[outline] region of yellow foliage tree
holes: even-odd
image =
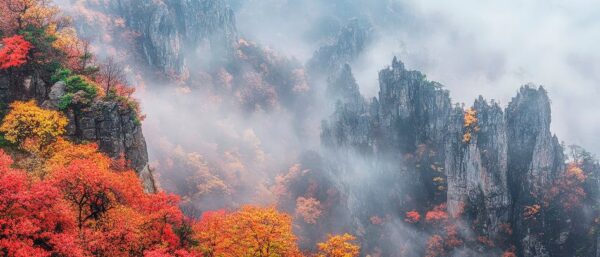
[[[464,125],[465,131],[463,135],[463,142],[468,144],[471,140],[473,135],[472,134],[478,131],[479,131],[479,127],[477,125],[477,113],[475,109],[474,108],[470,108],[465,111],[464,116]]]
[[[43,109],[37,106],[34,100],[26,102],[19,101],[12,103],[10,112],[6,115],[0,128],[0,132],[4,133],[5,139],[12,143],[17,144],[21,149],[33,152],[38,152],[56,141],[58,137],[65,133],[65,127],[69,121],[57,111]]]
[[[208,212],[204,213],[199,223],[194,226],[195,238],[199,243],[197,249],[205,256],[211,257],[216,256],[226,256],[279,257],[283,256],[290,257],[300,257],[302,255],[297,246],[296,239],[292,230],[292,219],[289,215],[279,212],[273,207],[264,208],[255,206],[242,206],[241,209],[232,213],[228,213],[223,210]]]
[[[360,250],[360,246],[354,242],[357,240],[354,236],[346,233],[342,235],[329,235],[327,241],[322,243],[317,244],[319,251],[316,257],[355,257],[359,256]]]
[[[232,214],[228,219],[230,223],[229,228],[229,232],[235,244],[230,251],[235,256],[250,256],[265,257],[288,256],[300,256],[300,252],[297,246],[295,237],[292,230],[292,218],[288,215],[277,211],[274,207],[262,208],[254,206],[243,206],[240,210]]]

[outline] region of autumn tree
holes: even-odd
[[[0,69],[6,69],[15,67],[19,67],[26,63],[27,63],[28,55],[29,51],[32,47],[31,43],[30,43],[23,38],[23,36],[18,35],[7,38],[2,39],[2,42],[0,50]]]
[[[230,225],[228,233],[232,236],[235,243],[230,249],[233,256],[252,256],[263,257],[286,256],[295,256],[299,254],[299,249],[297,248],[296,239],[292,231],[292,219],[289,215],[278,212],[274,207],[261,208],[254,206],[243,206],[240,210],[232,214],[229,219]]]
[[[360,250],[360,246],[356,242],[356,238],[348,233],[341,235],[329,235],[327,241],[317,244],[319,251],[316,257],[355,257],[359,256]]]
[[[227,223],[228,213],[224,210],[218,210],[214,211],[208,211],[203,213],[199,221],[194,226],[195,238],[199,243],[198,249],[205,257],[214,257],[220,253],[224,253],[230,245],[234,243],[231,237],[224,235],[224,229]]]
[[[72,161],[88,159],[94,161],[95,165],[101,169],[109,169],[115,161],[99,151],[97,144],[93,143],[85,144],[75,144],[63,138],[58,138],[55,142],[48,147],[48,152],[52,153],[45,159],[44,166],[44,175],[60,168],[68,166]]]
[[[237,211],[230,213],[222,211],[209,212],[203,215],[201,220],[194,227],[196,238],[199,243],[198,250],[206,256],[254,256],[259,257],[292,256],[302,256],[296,244],[296,238],[292,231],[292,220],[290,216],[279,212],[273,207],[269,207],[265,208],[247,205],[242,207]]]
[[[52,47],[62,52],[65,59],[63,63],[64,66],[82,73],[89,73],[87,69],[93,57],[90,52],[90,43],[86,40],[82,40],[78,37],[77,32],[74,27],[67,27],[60,30],[54,30],[56,26],[53,26],[48,30],[50,34],[54,36],[56,40],[52,41]]]
[[[444,242],[443,238],[439,235],[432,235],[427,242],[426,255],[424,256],[429,257],[436,257],[443,256],[444,254]]]
[[[18,101],[11,104],[9,113],[6,115],[0,128],[0,132],[4,133],[5,139],[16,144],[22,149],[34,152],[42,150],[53,142],[65,132],[65,127],[68,122],[66,118],[56,111],[42,109],[36,105],[35,101],[22,102]]]
[[[132,172],[129,172],[129,182],[125,184],[132,183],[134,180],[137,181],[134,195],[137,194],[142,201],[136,203],[132,203],[133,206],[138,206],[139,210],[146,214],[150,222],[147,223],[148,229],[146,236],[151,239],[150,244],[167,246],[170,249],[174,251],[180,244],[179,239],[174,229],[181,226],[184,220],[184,216],[179,207],[180,200],[179,196],[163,192],[159,192],[154,194],[139,194],[144,192],[136,175]]]
[[[92,248],[100,256],[142,256],[145,252],[160,249],[165,253],[175,253],[182,249],[177,236],[174,232],[173,228],[181,223],[181,213],[177,207],[177,199],[163,193],[158,194],[159,199],[150,195],[143,195],[138,183],[132,185],[135,190],[140,193],[138,197],[143,199],[144,204],[140,205],[132,203],[117,204],[96,221],[87,225],[83,232],[88,248]],[[137,178],[133,173],[132,175],[123,179],[130,182]],[[163,199],[169,199],[166,203]]]
[[[68,209],[61,200],[59,190],[44,182],[32,182],[24,171],[14,170],[10,167],[13,160],[0,149],[0,222],[1,226],[0,233],[0,252],[5,256],[82,256],[82,251],[75,232],[75,223]]]
[[[477,124],[477,111],[473,108],[468,108],[464,113],[464,127],[463,142],[468,144],[471,140],[475,132],[479,131],[480,128]]]
[[[11,34],[23,28],[25,24],[24,17],[28,10],[33,8],[37,3],[37,1],[31,0],[6,0],[0,2],[0,8],[2,15],[0,19],[0,28],[3,32],[7,34]]]
[[[120,84],[126,84],[126,78],[124,69],[123,65],[112,57],[108,57],[100,66],[100,70],[98,75],[98,79],[103,86],[107,95],[113,90]]]
[[[419,222],[421,219],[421,215],[415,210],[407,212],[406,211],[406,215],[404,221],[408,223],[414,224]]]
[[[547,206],[554,202],[558,203],[558,205],[566,210],[572,210],[572,209],[580,206],[586,195],[583,185],[586,179],[586,176],[584,172],[577,163],[569,163],[564,173],[557,178],[544,197],[545,205]]]
[[[65,167],[62,167],[57,170],[52,172],[52,178],[57,187],[61,189],[65,199],[72,205],[77,214],[76,219],[80,232],[86,222],[92,220],[98,220],[101,216],[114,207],[122,200],[117,183],[114,179],[110,171],[100,168],[93,160],[84,159],[82,160],[75,160]]]
[[[57,168],[50,172],[49,179],[56,188],[60,189],[62,196],[72,209],[77,226],[78,234],[86,248],[103,256],[139,256],[148,250],[164,247],[170,251],[176,251],[180,244],[174,228],[182,225],[183,215],[178,206],[179,197],[161,192],[154,194],[145,194],[139,179],[133,171],[113,171],[105,159],[91,158],[82,159],[75,155],[65,157],[70,160],[65,166]],[[54,164],[60,166],[60,162]]]
[[[302,197],[298,197],[296,204],[296,211],[297,215],[301,217],[306,223],[311,224],[316,224],[317,220],[318,220],[322,213],[322,209],[320,201],[316,199],[311,197],[307,198]]]
[[[449,217],[447,212],[446,211],[446,206],[445,204],[441,204],[436,206],[432,209],[433,210],[428,211],[425,216],[425,220],[427,223],[438,224],[442,223],[448,220]]]

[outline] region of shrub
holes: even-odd
[[[65,88],[66,94],[60,97],[58,107],[63,110],[74,104],[88,105],[97,97],[100,91],[98,85],[94,82],[86,77],[81,75],[73,75],[71,70],[63,68],[58,68],[51,78],[51,82],[55,83],[59,81],[64,81],[66,86]]]

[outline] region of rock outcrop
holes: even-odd
[[[137,119],[136,114],[131,110],[121,108],[116,102],[106,101],[96,101],[89,108],[83,109],[72,109],[68,110],[67,115],[70,121],[67,130],[67,135],[75,141],[84,142],[97,142],[100,150],[115,159],[124,157],[130,167],[137,171],[143,182],[144,188],[147,192],[153,192],[156,190],[151,172],[148,163],[148,157],[145,139],[142,132],[141,124]]]
[[[148,156],[145,139],[142,132],[141,123],[132,109],[120,107],[116,101],[95,100],[88,108],[67,109],[65,114],[69,120],[67,127],[67,136],[77,142],[97,142],[100,150],[112,158],[124,158],[130,167],[138,173],[147,192],[155,192],[156,189],[153,176],[148,164]],[[42,76],[34,72],[32,75],[22,77],[0,72],[0,102],[3,114],[8,111],[8,107],[13,101],[35,99],[43,108],[57,109],[59,99],[65,92],[65,83],[60,81],[49,87]]]
[[[370,24],[357,19],[352,19],[342,28],[334,41],[319,48],[313,55],[306,65],[309,72],[313,77],[317,78],[323,76],[328,76],[334,73],[345,64],[353,61],[361,54],[368,44],[373,32]]]
[[[189,53],[195,53],[203,49],[202,53],[217,56],[226,56],[233,53],[233,45],[237,40],[237,32],[234,13],[223,0],[175,0],[157,1],[135,0],[110,0],[107,12],[125,18],[126,26],[139,34],[138,43],[142,57],[150,66],[167,73],[182,73],[187,69]]]
[[[512,99],[506,111],[509,143],[508,150],[509,177],[511,194],[514,200],[514,214],[515,233],[518,238],[517,243],[523,242],[520,248],[522,256],[550,256],[547,246],[538,235],[547,229],[544,225],[538,226],[532,226],[521,214],[526,207],[534,205],[544,195],[544,191],[551,187],[554,180],[564,169],[565,158],[563,154],[563,150],[556,136],[552,135],[550,131],[551,112],[549,99],[545,90],[541,86],[538,90],[530,85],[521,88],[517,96]]]
[[[511,240],[516,245],[519,256],[551,256],[548,249],[562,249],[571,236],[569,226],[561,228],[551,225],[544,225],[544,214],[539,214],[538,221],[529,220],[522,214],[525,208],[542,202],[543,196],[565,169],[565,157],[559,141],[550,131],[550,103],[546,90],[529,85],[523,86],[504,111],[495,101],[488,102],[480,96],[468,111],[464,107],[452,105],[448,91],[442,89],[442,84],[425,80],[425,76],[419,72],[406,70],[401,62],[394,58],[392,65],[379,73],[380,90],[378,98],[374,98],[370,103],[352,104],[353,95],[357,90],[348,68],[343,68],[334,84],[338,99],[338,107],[329,120],[323,123],[322,142],[325,148],[335,152],[352,150],[366,155],[374,164],[375,173],[395,171],[399,184],[409,189],[413,203],[405,201],[398,208],[418,208],[446,202],[449,213],[463,213],[464,219],[474,232],[492,239],[497,238],[501,230],[512,225],[514,232]],[[560,230],[560,237],[550,239],[542,233],[549,228]],[[391,192],[401,192],[389,189],[382,197],[388,200]],[[389,207],[369,206],[370,209],[393,208],[388,202]],[[348,155],[335,155],[335,158],[348,158]],[[356,160],[345,160],[352,164]],[[395,199],[403,198],[398,194]]]
[[[448,137],[445,144],[445,168],[448,182],[447,201],[449,212],[454,213],[465,207],[473,210],[475,220],[481,233],[494,239],[501,225],[509,221],[511,210],[511,200],[508,188],[508,166],[507,154],[508,144],[504,112],[496,102],[489,104],[481,97],[475,101],[473,109],[476,113],[477,122],[476,127],[477,131],[469,132],[474,134],[469,140],[465,140],[464,110],[459,107],[455,108],[451,116]]]

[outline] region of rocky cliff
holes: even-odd
[[[314,77],[328,76],[334,73],[344,65],[353,61],[363,52],[370,41],[373,32],[370,24],[358,19],[352,19],[343,27],[342,27],[337,36],[332,42],[324,45],[314,52],[313,56],[308,62],[306,66],[310,74]]]
[[[156,189],[152,173],[148,165],[148,155],[141,125],[136,115],[131,109],[121,108],[116,101],[96,100],[89,107],[83,108],[70,108],[64,111],[66,116],[69,120],[67,127],[67,136],[78,142],[97,142],[100,150],[115,159],[123,157],[127,161],[128,165],[136,171],[140,177],[147,192],[154,192]],[[61,80],[53,85],[48,82],[50,77],[38,72],[34,72],[26,76],[4,72],[0,72],[0,98],[3,115],[7,111],[10,103],[17,100],[23,101],[33,99],[46,108],[56,109],[58,100],[65,92],[65,85]]]
[[[566,159],[558,139],[550,131],[550,103],[547,93],[543,88],[530,85],[523,86],[504,111],[496,102],[479,97],[470,108],[452,105],[449,94],[439,83],[427,81],[421,72],[406,70],[403,64],[395,58],[390,66],[379,73],[380,95],[369,103],[353,100],[356,86],[353,79],[336,79],[337,89],[338,107],[330,119],[322,124],[322,141],[328,152],[352,151],[361,153],[373,162],[387,163],[371,165],[373,177],[387,165],[397,174],[398,183],[409,190],[387,190],[383,198],[395,193],[410,194],[414,202],[404,201],[397,208],[404,210],[424,208],[444,202],[449,214],[460,214],[463,225],[467,224],[471,232],[497,241],[508,226],[512,228],[509,241],[517,247],[518,256],[564,256],[557,253],[566,248],[570,237],[578,237],[572,228],[556,220],[551,211],[539,210],[552,205],[543,200],[558,183],[565,170]],[[355,163],[355,160],[340,160],[349,156],[336,154],[337,163]],[[370,210],[390,207],[368,206]],[[532,206],[536,208],[533,214],[528,212]],[[563,213],[562,219],[569,219],[568,215]],[[341,72],[348,78],[349,71]],[[392,199],[403,199],[398,194]],[[549,231],[555,231],[555,236],[550,236]],[[387,206],[396,206],[388,201]]]
[[[233,55],[234,45],[237,41],[237,31],[233,12],[224,0],[175,0],[157,1],[135,0],[112,0],[101,4],[88,3],[92,7],[112,16],[124,19],[125,25],[138,36],[135,43],[141,59],[151,67],[159,71],[172,74],[179,74],[185,72],[191,60],[195,59],[195,54],[201,54],[202,60],[207,60],[213,58],[217,62],[222,61],[221,58]],[[81,33],[94,34],[94,28],[87,28],[85,23],[81,23]]]

